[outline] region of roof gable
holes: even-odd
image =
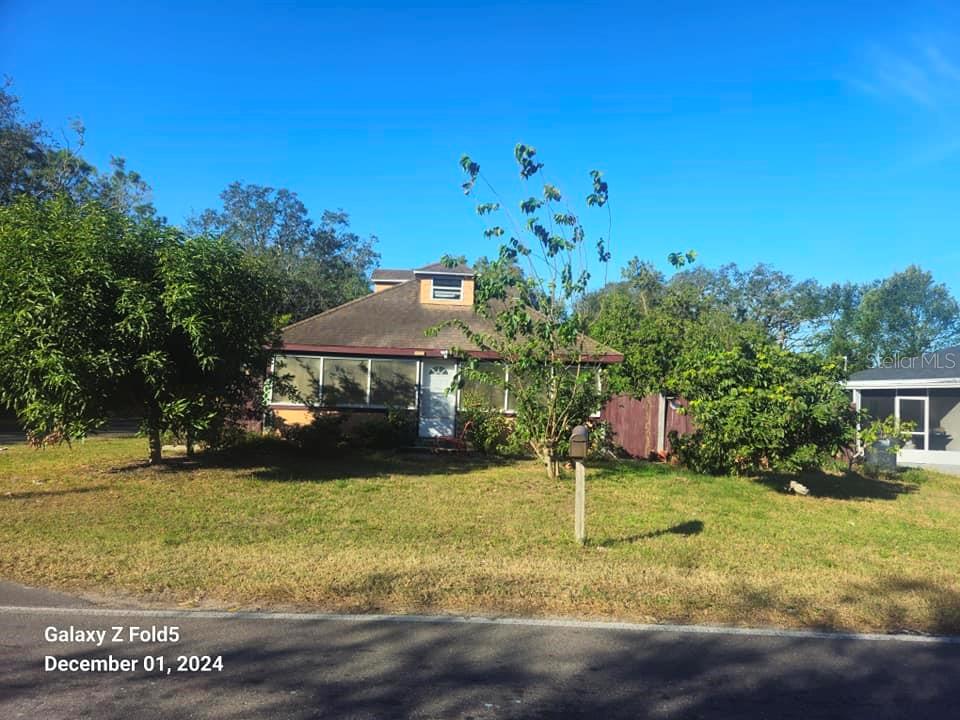
[[[439,350],[460,347],[468,348],[469,344],[462,331],[452,327],[445,327],[435,336],[426,336],[426,330],[449,320],[460,319],[474,323],[479,320],[469,306],[423,304],[419,302],[418,283],[404,282],[379,292],[364,296],[289,326],[282,331],[283,344],[323,346],[348,346],[360,348],[378,348],[402,350]]]
[[[410,270],[394,269],[377,269],[372,272],[371,277],[372,281],[402,281],[414,279],[414,272]]]
[[[403,282],[385,289],[359,298],[288,326],[281,332],[284,346],[321,351],[325,348],[337,348],[336,352],[364,354],[376,348],[382,354],[412,355],[419,351],[439,352],[456,348],[470,352],[480,352],[479,348],[468,339],[461,329],[448,325],[441,328],[437,334],[428,336],[426,331],[452,320],[461,320],[475,330],[486,333],[495,333],[495,327],[491,319],[478,316],[471,306],[420,303],[418,282]],[[592,356],[611,362],[620,362],[622,355],[588,337],[584,337],[584,350]]]

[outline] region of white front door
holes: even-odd
[[[451,437],[455,434],[456,392],[446,392],[452,386],[456,371],[456,362],[448,360],[424,360],[422,364],[421,393],[419,431],[420,437]]]

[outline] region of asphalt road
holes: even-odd
[[[372,619],[183,612],[164,613],[96,608],[63,596],[0,583],[0,716],[4,718],[145,718],[598,718],[954,718],[960,716],[960,644],[784,635],[645,629],[625,626],[435,621],[424,619]],[[44,670],[45,656],[67,661],[111,656],[116,659],[164,656],[168,668],[181,656],[221,656],[223,671],[199,672],[65,672]],[[117,626],[127,640],[130,627],[178,627],[177,643],[111,642]],[[48,627],[63,631],[69,628],[107,632],[105,644],[51,641],[44,637]]]

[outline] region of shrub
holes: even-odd
[[[902,447],[912,439],[912,432],[916,425],[910,421],[900,421],[894,416],[870,421],[866,416],[860,421],[864,424],[860,434],[860,439],[863,446],[863,456],[858,460],[862,461],[865,474],[872,477],[879,477],[884,474],[896,471],[897,465],[897,454]]]
[[[343,427],[347,416],[338,413],[330,414],[314,413],[311,423],[306,425],[296,425],[284,423],[280,420],[276,425],[281,437],[300,449],[313,453],[326,453],[338,450],[342,446],[344,439]]]
[[[466,431],[465,438],[476,451],[487,454],[516,454],[516,448],[511,448],[510,440],[513,435],[513,428],[510,420],[499,411],[486,408],[479,404],[468,403],[459,413],[459,419]]]
[[[861,441],[865,447],[871,447],[883,441],[890,441],[888,452],[895,453],[912,438],[912,433],[917,425],[911,421],[898,421],[896,417],[891,415],[884,419],[871,420],[861,429]]]
[[[348,425],[344,435],[344,443],[351,448],[389,449],[396,449],[414,444],[417,430],[415,419],[411,413],[401,410],[389,410],[386,416],[374,415],[360,419]]]
[[[407,410],[390,410],[383,414],[349,413],[314,411],[312,421],[305,425],[288,424],[275,417],[271,419],[271,423],[282,439],[302,450],[312,454],[319,454],[367,449],[385,450],[411,446],[416,440],[417,427],[415,415]]]
[[[763,340],[743,340],[731,349],[713,350],[691,348],[682,355],[671,380],[672,388],[689,400],[689,409],[698,430],[682,438],[671,432],[671,442],[679,461],[697,471],[711,474],[740,473],[774,470],[793,472],[818,465],[852,442],[855,431],[855,414],[841,383],[843,373],[838,364],[809,355],[794,353]]]
[[[614,439],[614,432],[610,423],[605,420],[593,420],[588,424],[589,434],[588,454],[591,459],[608,459],[622,456],[623,452]]]
[[[282,455],[290,452],[291,448],[288,441],[276,435],[253,432],[249,432],[236,437],[234,443],[228,447],[216,448],[213,452],[222,451],[232,458],[238,458],[250,456],[275,455]]]

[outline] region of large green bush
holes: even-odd
[[[670,380],[671,387],[689,401],[689,410],[696,428],[693,434],[683,437],[672,436],[673,447],[681,462],[698,471],[714,474],[755,472],[769,470],[794,471],[817,465],[854,441],[855,415],[848,396],[841,384],[844,372],[838,364],[809,355],[795,353],[768,342],[745,339],[729,349],[690,348],[681,354]]]

